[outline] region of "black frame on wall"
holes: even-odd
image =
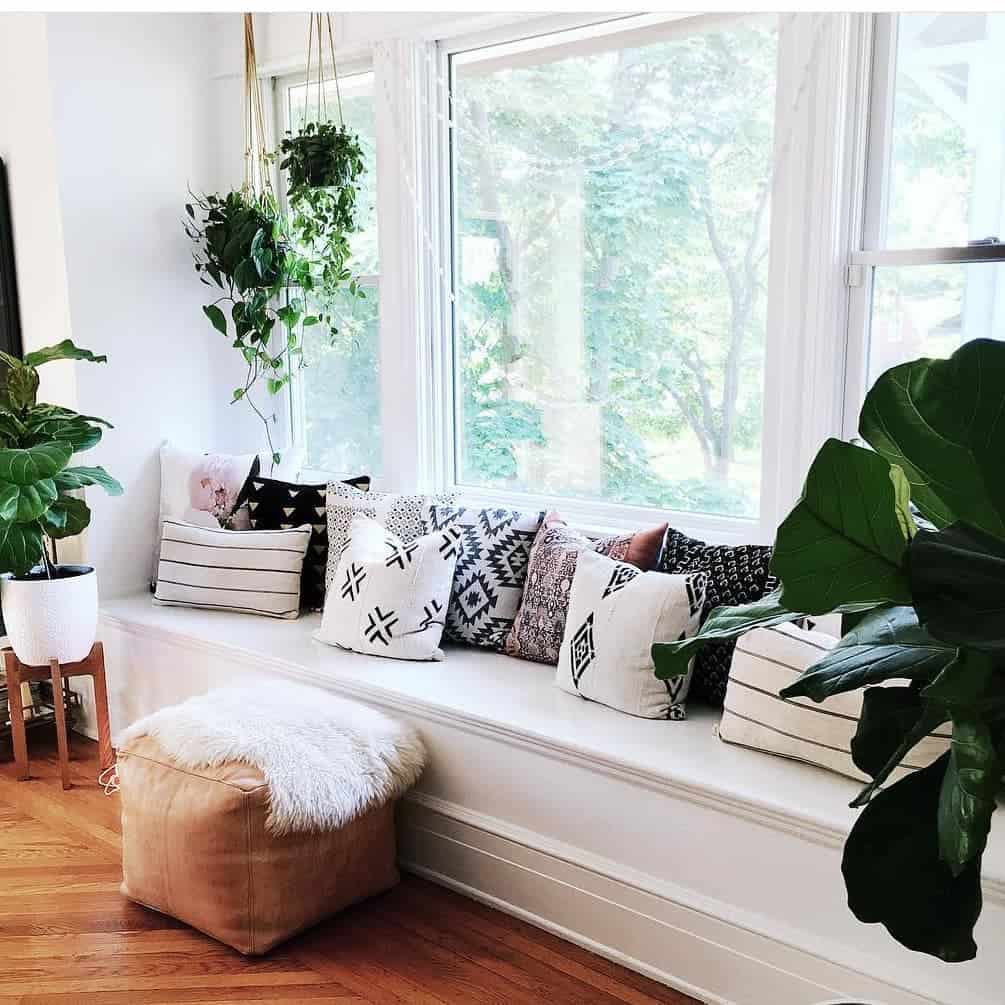
[[[13,229],[8,188],[6,166],[0,158],[0,349],[18,357],[22,357],[23,349],[14,255]]]

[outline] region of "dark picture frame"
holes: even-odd
[[[0,158],[0,349],[20,358],[23,353],[22,335],[15,266],[13,231],[6,166]]]

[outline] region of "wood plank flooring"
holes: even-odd
[[[117,796],[107,797],[96,783],[97,751],[94,743],[74,737],[73,790],[61,792],[53,739],[35,734],[29,738],[32,781],[17,782],[11,761],[0,765],[0,1005],[45,1005],[179,1003],[218,1005],[250,1002],[289,1005],[507,1005],[699,1005],[695,1001],[515,919],[415,877],[405,876],[400,886],[308,932],[262,959],[250,960],[179,923],[126,901],[118,892],[121,875]]]

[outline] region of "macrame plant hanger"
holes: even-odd
[[[339,127],[344,125],[335,51],[332,14],[313,13],[308,15],[307,59],[305,103],[301,128],[310,120],[311,93],[312,87],[316,87],[315,114],[314,121],[319,123],[327,120],[326,81],[324,59],[324,38],[327,33],[328,53],[331,61],[332,77],[335,86],[338,121]],[[317,56],[316,75],[312,81],[312,63],[314,59],[315,35]]]
[[[253,13],[244,13],[244,44],[245,54],[244,77],[244,120],[245,140],[244,163],[244,190],[257,197],[273,195],[269,158],[266,148],[266,133],[260,82],[258,77],[255,45]]]

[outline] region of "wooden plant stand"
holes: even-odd
[[[3,655],[10,707],[11,734],[18,780],[27,780],[29,776],[26,730],[21,701],[21,684],[42,681],[51,681],[62,786],[64,790],[71,788],[69,765],[69,747],[65,708],[64,681],[75,676],[89,676],[93,678],[99,748],[100,772],[104,772],[114,764],[114,753],[111,743],[103,650],[102,642],[96,642],[85,660],[62,665],[52,659],[47,667],[36,667],[24,665],[11,650],[4,650]]]

